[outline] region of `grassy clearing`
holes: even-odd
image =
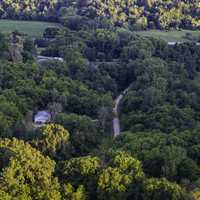
[[[0,20],[0,32],[7,33],[12,32],[17,30],[18,31],[28,35],[28,36],[33,37],[41,37],[44,31],[47,27],[62,27],[62,26],[56,23],[43,22],[37,21],[29,21],[9,20]],[[183,30],[179,31],[165,31],[153,30],[150,30],[146,31],[136,31],[136,33],[142,36],[145,36],[159,38],[164,40],[168,42],[178,42],[197,41],[200,37],[200,31]]]
[[[183,42],[192,41],[196,42],[199,38],[200,40],[200,31],[183,30],[179,31],[164,31],[154,30],[150,30],[148,31],[141,31],[135,32],[138,34],[142,36],[145,36],[159,38],[164,40],[168,42]],[[190,37],[186,37],[186,35],[188,36]]]
[[[17,30],[18,31],[22,33],[26,34],[31,37],[38,37],[42,36],[42,35],[44,31],[47,27],[60,27],[62,26],[56,23],[43,22],[35,21],[26,21],[8,20],[0,20],[0,32],[7,33],[9,33]]]

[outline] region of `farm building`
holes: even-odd
[[[50,112],[46,111],[39,111],[35,114],[34,119],[34,123],[37,124],[42,124],[40,125],[48,123],[51,121],[51,116]]]

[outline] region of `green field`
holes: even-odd
[[[33,21],[24,21],[6,20],[0,20],[0,32],[7,33],[12,32],[17,30],[18,31],[22,33],[26,34],[31,37],[38,37],[42,36],[42,35],[44,31],[47,27],[61,27],[61,25],[54,23],[43,22]]]
[[[200,40],[200,31],[180,30],[182,31],[164,31],[154,30],[151,30],[147,31],[138,31],[136,32],[138,35],[152,37],[159,38],[164,40],[168,42],[183,42],[192,41],[196,42],[199,38]],[[189,35],[189,38],[185,36],[187,35],[185,34]]]
[[[28,35],[28,36],[33,37],[41,37],[44,31],[47,27],[60,27],[62,26],[56,23],[43,22],[35,21],[27,21],[7,20],[0,20],[0,32],[7,33],[12,32],[17,30],[18,31]],[[182,31],[165,31],[153,30],[149,30],[147,31],[135,31],[136,34],[143,36],[153,37],[162,39],[168,42],[179,42],[196,41],[200,39],[200,31],[180,30]]]

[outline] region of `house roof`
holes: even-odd
[[[44,121],[44,122],[50,119],[51,117],[51,116],[50,112],[46,111],[39,111],[35,114],[34,119],[36,121]]]

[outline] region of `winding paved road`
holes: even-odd
[[[130,87],[130,86],[124,90],[115,100],[115,104],[113,110],[113,116],[114,114],[113,121],[113,125],[114,137],[118,136],[118,134],[119,136],[121,132],[120,127],[119,111],[119,106],[121,101],[128,91],[129,91]]]

